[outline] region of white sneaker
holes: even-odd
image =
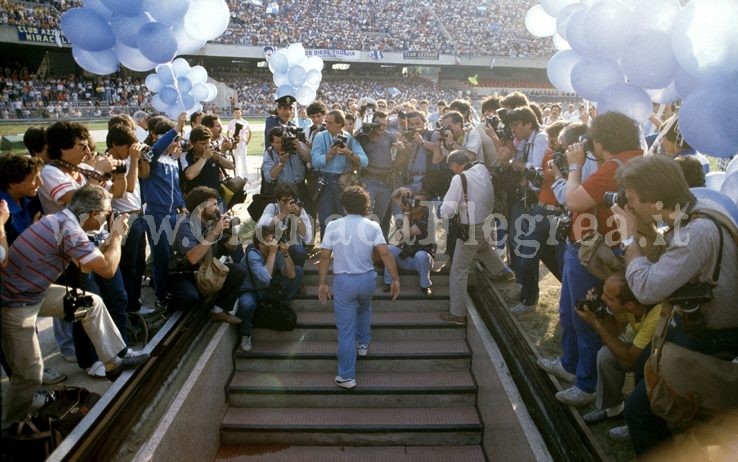
[[[595,398],[595,393],[587,393],[575,386],[573,386],[565,390],[558,392],[555,396],[557,400],[565,404],[575,406],[582,406],[591,403]]]
[[[106,372],[104,364],[100,361],[96,361],[93,365],[85,369],[86,373],[90,376],[96,378],[106,378]]]
[[[575,381],[576,375],[569,372],[564,369],[560,362],[560,358],[552,359],[541,358],[537,360],[537,365],[544,370],[549,373],[569,382]]]
[[[511,308],[511,312],[515,315],[520,315],[530,310],[535,308],[535,305],[526,305],[522,303],[518,303],[515,307]]]
[[[351,378],[344,378],[341,376],[336,376],[335,379],[335,384],[339,387],[347,389],[351,389],[357,386],[355,379]]]
[[[622,442],[629,441],[630,439],[628,426],[626,425],[615,427],[608,430],[608,436],[611,440],[616,441]]]
[[[364,344],[357,344],[357,352],[358,356],[367,356],[368,352],[368,345]]]
[[[243,335],[240,344],[240,349],[245,352],[249,352],[252,350],[252,346],[251,337],[247,335]]]

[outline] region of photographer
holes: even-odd
[[[199,293],[193,274],[206,259],[227,256],[236,249],[238,239],[232,228],[232,217],[228,214],[221,215],[218,206],[218,193],[213,189],[201,186],[192,190],[186,197],[187,208],[193,211],[186,219],[182,220],[178,227],[174,245],[174,251],[184,258],[184,266],[191,270],[172,277],[173,306],[193,307],[206,298]],[[242,321],[229,313],[237,301],[241,284],[246,273],[239,264],[227,263],[229,270],[223,286],[216,296],[210,314],[213,321],[238,324]]]
[[[326,114],[325,121],[327,130],[316,135],[311,152],[312,165],[318,178],[316,187],[317,191],[317,208],[321,229],[321,235],[325,234],[325,228],[330,218],[336,215],[343,215],[343,211],[340,201],[340,191],[337,182],[340,175],[349,169],[357,170],[368,165],[368,159],[361,145],[348,133],[343,130],[344,122],[344,113],[340,110],[332,110]]]
[[[402,135],[405,137],[404,148],[401,152],[403,160],[403,165],[398,164],[398,168],[402,168],[405,172],[406,185],[411,191],[416,192],[422,189],[426,173],[430,170],[432,162],[434,144],[431,142],[433,131],[426,129],[426,124],[425,117],[420,112],[412,112],[408,114],[408,130]]]
[[[227,136],[235,146],[233,154],[235,161],[235,175],[248,180],[247,151],[248,145],[252,136],[252,131],[248,122],[242,118],[242,109],[237,106],[232,109],[232,120],[228,123]]]
[[[312,226],[310,219],[294,188],[287,183],[277,185],[274,191],[274,195],[277,202],[266,206],[257,226],[274,226],[277,239],[281,242],[287,243],[290,255],[296,266],[303,267],[307,256],[306,243],[311,242],[313,237]]]
[[[397,204],[403,214],[399,231],[400,246],[389,245],[389,249],[392,254],[399,269],[415,271],[419,276],[419,283],[421,292],[428,296],[432,295],[430,275],[434,260],[436,249],[436,245],[433,238],[429,239],[429,206],[427,194],[421,191],[413,193],[408,188],[399,188],[392,193],[392,198]],[[390,272],[385,269],[384,282],[388,292],[392,281]]]
[[[270,147],[264,152],[262,162],[262,183],[261,194],[273,195],[275,187],[281,184],[287,184],[296,189],[303,203],[308,204],[309,196],[305,182],[306,170],[306,164],[310,162],[310,156],[306,153],[301,153],[296,149],[299,141],[285,126],[276,126],[269,133],[269,141]]]
[[[126,350],[126,346],[100,297],[93,294],[83,296],[67,294],[67,288],[53,284],[71,262],[77,263],[82,271],[98,273],[102,277],[112,277],[119,264],[121,238],[127,232],[126,216],[120,216],[113,222],[109,241],[98,249],[89,239],[86,233],[98,231],[111,214],[110,195],[99,186],[84,186],[74,192],[67,208],[57,213],[47,215],[32,225],[17,238],[10,250],[9,264],[2,272],[2,347],[12,371],[2,411],[2,429],[6,428],[15,421],[23,420],[31,406],[35,389],[42,382],[43,362],[35,326],[37,316],[65,317],[78,321],[89,337],[99,358],[104,362],[107,377],[114,381],[125,368],[135,367],[148,359],[148,355]]]
[[[646,305],[639,302],[629,288],[623,272],[618,272],[607,278],[604,282],[601,299],[578,301],[576,315],[594,329],[603,344],[597,355],[597,368],[596,409],[583,415],[583,420],[590,425],[621,415],[624,406],[622,389],[624,385],[626,372],[634,372],[636,385],[643,379],[643,367],[651,351],[650,344],[660,317],[660,306]],[[616,427],[610,430],[611,437],[615,439],[623,439],[625,427]],[[577,405],[564,400],[559,400],[567,404]]]
[[[470,161],[474,161],[478,158],[482,159],[482,141],[478,132],[473,129],[470,125],[465,125],[463,117],[461,113],[455,111],[447,112],[441,117],[441,126],[438,130],[439,135],[438,142],[434,151],[434,157],[433,162],[438,163],[447,158],[451,151],[460,150],[466,153]]]
[[[286,126],[298,129],[292,121],[293,107],[296,100],[293,96],[289,95],[276,99],[277,106],[275,114],[268,117],[265,121],[264,141],[265,145],[265,150],[270,148],[271,144],[269,138],[269,134],[273,128],[280,126]],[[304,159],[309,158],[310,148],[304,140],[298,140],[295,151]]]
[[[219,151],[215,151],[211,142],[213,135],[209,128],[203,125],[192,130],[190,137],[190,141],[192,145],[191,150],[187,152],[186,157],[188,166],[183,170],[185,192],[189,192],[196,187],[201,186],[205,186],[213,189],[219,192],[222,179],[222,169],[233,169],[233,162],[225,156]],[[219,197],[219,203],[223,199]]]
[[[361,131],[365,123],[371,123],[372,121],[374,112],[378,110],[377,102],[373,99],[368,97],[362,97],[359,101],[359,110],[355,122],[355,129],[352,134],[358,135]]]
[[[229,159],[232,150],[235,146],[235,140],[227,136],[223,136],[223,128],[218,115],[210,113],[203,116],[201,120],[202,126],[209,129],[211,133],[211,148],[214,152],[221,153],[225,158],[231,162],[231,167],[224,167],[232,170],[235,166],[233,165],[232,158]]]
[[[312,123],[309,128],[308,137],[308,146],[312,147],[312,142],[316,134],[324,130],[325,130],[324,118],[328,110],[325,104],[320,101],[316,101],[307,106],[306,111]]]
[[[626,279],[635,296],[644,303],[657,303],[675,296],[680,291],[690,293],[681,302],[671,301],[666,308],[673,306],[674,316],[666,334],[666,340],[683,348],[708,355],[722,353],[727,362],[738,355],[738,313],[735,302],[738,297],[738,249],[728,229],[736,230],[736,225],[729,212],[715,202],[696,198],[689,189],[680,168],[674,160],[660,155],[632,160],[618,171],[617,180],[625,192],[627,206],[613,205],[612,212],[619,216],[627,266]],[[625,402],[625,415],[634,449],[638,457],[650,456],[650,452],[670,439],[671,431],[667,423],[652,411],[646,391],[645,384],[642,380]],[[650,238],[654,226],[662,220],[668,227],[661,240],[664,244],[658,257],[649,259],[641,242]],[[723,225],[709,216],[722,216]],[[713,282],[717,266],[720,270],[717,280]],[[705,292],[706,286],[713,286],[711,291]],[[688,311],[693,304],[697,310]]]
[[[566,183],[566,205],[572,213],[572,224],[564,256],[561,297],[559,303],[560,323],[562,327],[562,355],[560,359],[540,359],[538,365],[550,373],[569,380],[576,373],[575,385],[556,394],[557,399],[582,405],[593,401],[596,384],[596,358],[601,342],[594,330],[575,315],[575,301],[582,298],[593,288],[600,291],[603,282],[587,270],[578,259],[582,237],[596,231],[606,238],[606,244],[618,253],[619,237],[608,206],[605,201],[605,193],[619,190],[614,174],[618,168],[641,155],[639,128],[635,121],[619,113],[606,113],[596,118],[590,128],[594,154],[600,164],[599,168],[582,183],[581,168],[585,159],[587,149],[580,143],[571,144],[566,152],[569,171]],[[640,300],[647,301],[635,293]]]
[[[247,273],[240,288],[241,294],[238,300],[238,315],[241,320],[240,333],[242,337],[239,348],[246,353],[252,349],[252,320],[260,302],[266,299],[277,299],[283,302],[292,299],[296,294],[302,282],[303,270],[301,266],[297,266],[291,258],[287,243],[275,237],[275,229],[273,225],[259,226],[254,230],[253,243],[248,246],[241,262]]]

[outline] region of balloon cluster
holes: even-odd
[[[273,74],[273,80],[277,88],[276,98],[291,95],[302,105],[309,105],[315,100],[317,90],[322,79],[323,59],[317,56],[307,57],[303,46],[299,43],[292,43],[289,47],[278,50],[272,54],[269,60],[269,67]]]
[[[82,0],[82,7],[71,8],[61,16],[61,30],[73,46],[73,57],[82,68],[94,74],[105,75],[118,71],[120,64],[134,71],[141,72],[153,69],[157,64],[169,62],[178,55],[195,53],[209,40],[215,39],[225,31],[230,19],[230,11],[225,0]]]
[[[702,152],[716,156],[726,157],[738,152],[738,113],[735,109],[738,102],[738,33],[735,28],[738,18],[738,4],[733,0],[692,0],[683,8],[679,0],[540,0],[540,4],[534,6],[526,13],[525,24],[528,31],[536,37],[552,36],[554,45],[559,50],[550,60],[547,67],[548,78],[558,90],[576,93],[583,98],[596,102],[600,113],[611,111],[621,112],[640,122],[645,122],[652,112],[652,103],[666,104],[682,99],[679,125],[686,142]]]
[[[182,112],[193,112],[202,110],[202,102],[210,102],[217,96],[217,90],[214,84],[207,83],[207,71],[201,66],[190,67],[189,63],[184,58],[177,58],[171,63],[161,64],[156,67],[156,72],[148,75],[145,80],[145,85],[154,94],[151,103],[154,108],[166,114],[171,118],[175,119]]]

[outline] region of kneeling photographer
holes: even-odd
[[[175,258],[179,261],[178,265],[185,269],[172,276],[170,283],[172,289],[173,299],[170,306],[186,308],[194,306],[213,293],[217,293],[211,312],[211,318],[215,321],[236,324],[242,323],[240,319],[230,314],[237,301],[241,284],[245,276],[245,272],[239,264],[227,262],[230,258],[230,254],[238,251],[237,233],[235,229],[238,220],[229,214],[221,215],[219,209],[219,196],[217,190],[204,186],[197,186],[185,198],[187,209],[193,211],[179,224],[174,244]],[[204,265],[213,264],[226,272],[225,280],[218,283],[221,287],[217,289],[213,287],[206,289],[197,272],[203,273]],[[219,259],[219,263],[213,262],[214,258]]]
[[[615,205],[611,209],[620,219],[627,266],[626,279],[635,296],[644,303],[658,303],[665,300],[664,320],[672,319],[654,338],[657,353],[648,360],[646,379],[639,383],[626,401],[625,416],[637,457],[648,457],[655,449],[662,450],[671,437],[670,423],[674,423],[672,414],[662,411],[676,409],[685,417],[679,424],[691,423],[689,419],[705,407],[725,411],[736,407],[736,376],[738,365],[730,362],[738,355],[738,312],[735,301],[738,297],[738,269],[737,228],[729,210],[718,202],[695,197],[689,188],[677,162],[664,156],[652,156],[633,160],[617,171],[617,179],[625,194],[627,202],[625,206]],[[644,234],[662,220],[667,226],[658,258],[647,258],[647,249],[641,247]],[[674,406],[665,409],[662,399],[666,390],[686,389],[691,396],[699,396],[699,402],[672,395],[668,397]],[[666,386],[647,389],[649,378],[648,368],[653,360],[658,367],[653,374]],[[665,370],[681,374],[674,383],[675,376],[663,376]],[[684,409],[682,405],[686,400],[690,409]],[[691,365],[686,371],[683,364]]]
[[[302,202],[297,196],[297,191],[290,184],[279,184],[274,190],[275,202],[266,206],[257,226],[274,226],[277,239],[287,244],[289,253],[296,266],[303,267],[307,257],[306,243],[312,242],[313,236],[312,224]]]
[[[418,272],[420,291],[428,296],[432,294],[430,274],[434,261],[436,250],[436,245],[433,238],[428,239],[429,225],[429,207],[433,205],[428,202],[427,194],[421,190],[413,195],[410,189],[402,187],[392,192],[392,198],[397,204],[404,215],[398,230],[400,245],[390,245],[389,249],[392,254],[399,269]],[[385,291],[389,292],[392,281],[390,273],[386,268],[384,274]]]
[[[240,347],[242,351],[247,352],[253,347],[251,338],[254,314],[268,301],[275,301],[281,304],[293,298],[300,287],[303,275],[303,267],[296,266],[291,257],[286,243],[276,239],[274,225],[258,226],[254,232],[253,242],[246,249],[246,253],[241,263],[245,266],[248,273],[241,286],[241,294],[238,300],[238,315],[243,321],[240,327],[241,339]]]

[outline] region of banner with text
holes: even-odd
[[[358,60],[362,57],[360,51],[354,50],[326,49],[306,49],[305,53],[307,57],[313,56],[317,56],[325,60]]]
[[[438,52],[426,51],[409,51],[403,53],[403,59],[428,60],[440,60],[440,55]]]
[[[63,44],[71,44],[64,36],[59,29],[51,29],[28,26],[17,26],[18,37],[19,41],[54,44],[55,43],[60,46]]]

